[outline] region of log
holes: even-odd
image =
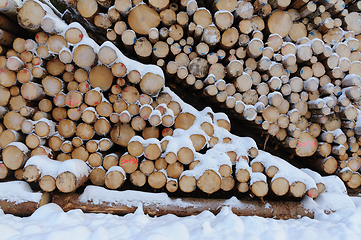
[[[197,185],[197,180],[192,176],[188,176],[184,175],[180,177],[179,183],[179,187],[183,192],[188,193],[192,192],[196,189]]]
[[[196,117],[193,114],[189,113],[180,113],[176,118],[174,123],[174,127],[176,128],[180,128],[186,130],[190,128],[193,124],[195,120]]]
[[[74,135],[76,131],[76,126],[74,122],[68,119],[64,119],[59,122],[58,127],[57,129],[60,135],[66,138],[70,137]]]
[[[261,173],[252,173],[250,177],[250,189],[254,195],[261,198],[265,196],[268,192],[268,186],[265,180],[266,180],[264,175]]]
[[[140,164],[139,166],[139,170],[146,176],[148,176],[155,170],[155,166],[153,161],[148,160],[144,159]]]
[[[89,178],[94,185],[97,186],[104,186],[105,182],[105,178],[106,172],[103,168],[99,167],[101,168],[94,168],[90,173]]]
[[[277,177],[279,178],[272,179],[271,185],[271,189],[275,195],[276,194],[278,196],[283,196],[287,194],[289,190],[289,184],[288,180],[282,177]]]
[[[147,176],[139,170],[136,170],[136,171],[130,174],[130,180],[134,186],[141,187],[145,185],[147,181]]]
[[[7,168],[5,164],[1,161],[0,164],[0,179],[3,180],[1,179],[5,179],[9,176],[10,176],[11,171]]]
[[[3,162],[6,166],[8,168],[12,170],[16,170],[24,166],[30,155],[30,152],[26,145],[20,142],[15,142],[7,145],[2,152],[2,158]]]
[[[140,88],[142,91],[142,92],[151,96],[154,96],[159,93],[165,82],[164,78],[160,76],[150,72],[147,72],[142,78],[139,84]]]
[[[0,201],[0,206],[4,212],[4,213],[9,214],[11,214],[24,217],[26,216],[30,216],[32,214],[40,207],[51,202],[51,195],[48,193],[42,193],[42,194],[41,198],[39,202],[28,201],[19,203],[17,202],[13,202],[6,200],[4,200]]]
[[[306,192],[306,187],[305,183],[304,183],[300,181],[297,181],[293,182],[290,186],[290,194],[295,197],[302,197]]]
[[[121,167],[117,166],[112,166],[107,172],[105,176],[105,186],[110,189],[117,189],[121,187],[124,182],[125,178],[125,173],[123,169]]]
[[[73,174],[72,172],[66,171],[67,172],[60,173],[56,178],[56,186],[61,192],[66,193],[72,192],[82,185],[88,180],[88,176],[85,175],[81,177],[79,177]]]
[[[303,209],[301,205],[297,202],[290,201],[281,203],[278,201],[267,201],[271,206],[271,208],[265,208],[263,202],[254,200],[244,199],[239,201],[240,206],[232,206],[232,212],[240,216],[253,216],[255,215],[265,217],[280,219],[288,219],[292,218],[296,219],[300,216],[306,216],[313,218],[314,212]],[[181,200],[191,205],[187,208],[183,208],[175,205],[170,207],[165,206],[159,204],[155,205],[144,204],[143,208],[146,214],[153,216],[158,216],[165,215],[170,213],[179,216],[189,216],[198,214],[205,210],[208,210],[215,214],[218,214],[222,206],[227,206],[223,199],[191,199],[193,200],[185,199]],[[129,213],[134,213],[138,206],[128,206],[120,204],[112,204],[111,208],[108,207],[109,203],[105,202],[99,204],[89,203],[83,203],[79,201],[79,193],[73,193],[71,194],[55,194],[52,200],[52,202],[57,204],[62,207],[65,212],[74,209],[80,209],[85,212],[94,213],[107,213],[123,215]],[[251,205],[253,207],[247,208],[242,208],[243,204]]]
[[[16,80],[16,76],[15,72],[12,71],[6,68],[2,68],[0,71],[0,85],[4,87],[10,87],[14,85]]]
[[[4,149],[7,145],[13,142],[20,142],[24,140],[24,135],[18,132],[13,130],[8,129],[3,131],[2,132],[0,135],[0,148]]]
[[[170,179],[172,180],[168,180],[166,184],[166,187],[167,191],[173,193],[171,192],[176,192],[178,189],[178,181],[175,179]]]
[[[180,162],[177,161],[168,165],[166,171],[167,171],[167,175],[172,178],[178,179],[183,172],[184,171],[184,167],[183,166]]]
[[[112,153],[105,156],[104,155],[103,162],[103,166],[105,170],[107,170],[111,168],[113,166],[117,166],[119,162],[119,159],[121,154],[118,152],[114,153]]]
[[[45,11],[40,4],[34,1],[28,1],[23,4],[23,5],[18,12],[17,17],[18,22],[20,26],[24,28],[29,30],[36,31],[40,29],[41,25],[41,21],[45,15],[46,13]]]
[[[361,185],[361,177],[360,173],[356,172],[354,172],[351,177],[349,181],[347,182],[347,186],[352,189],[357,188]]]
[[[113,81],[113,76],[110,69],[107,67],[102,65],[98,65],[90,70],[89,75],[89,81],[90,83],[94,88],[99,87],[100,87],[100,89],[104,91],[108,90],[111,86]],[[102,80],[100,82],[100,76]]]
[[[197,187],[204,192],[208,194],[211,194],[219,190],[221,186],[221,179],[220,177],[215,171],[211,170],[206,170],[199,178],[197,181]]]
[[[162,172],[157,171],[150,174],[148,178],[148,183],[151,187],[155,189],[159,189],[166,185],[167,179],[164,173]]]
[[[142,35],[146,35],[148,34],[150,29],[152,28],[156,28],[159,24],[160,22],[160,18],[157,12],[153,9],[149,7],[145,4],[141,4],[131,9],[130,13],[129,11],[128,19],[128,23],[131,29],[135,31],[137,33]]]
[[[110,136],[113,142],[116,144],[123,146],[127,146],[130,139],[134,136],[135,136],[135,133],[133,129],[129,124],[118,123],[114,125],[110,132]]]

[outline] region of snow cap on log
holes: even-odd
[[[219,173],[219,168],[220,166],[225,164],[231,167],[232,165],[229,156],[224,152],[220,151],[217,149],[209,149],[204,155],[197,152],[195,153],[195,157],[194,159],[199,161],[199,162],[195,167],[193,170],[187,170],[182,173],[180,177],[185,176],[192,176],[198,179],[201,177],[206,170],[212,170],[218,174],[221,178],[221,176]]]
[[[274,177],[274,179],[281,177],[287,179],[290,184],[290,185],[295,182],[298,181],[304,182],[306,186],[306,190],[308,190],[312,188],[317,188],[315,181],[308,175],[299,169],[282,159],[276,156],[274,156],[269,153],[259,150],[259,154],[256,158],[252,160],[252,163],[257,162],[259,162],[263,164],[265,168],[267,168],[271,166],[276,166],[279,170]]]
[[[73,173],[76,177],[80,178],[84,176],[88,177],[90,173],[90,169],[89,167],[84,161],[77,159],[70,159],[61,163],[58,169],[58,175],[61,173],[65,172],[69,172]]]
[[[40,177],[47,175],[49,175],[53,177],[54,179],[57,177],[58,173],[58,169],[59,169],[62,162],[54,160],[51,159],[44,155],[37,155],[30,158],[29,159],[25,165],[24,168],[28,166],[32,165],[36,166],[40,173]]]
[[[29,184],[23,181],[12,181],[10,182],[4,182],[0,183],[0,200],[4,200],[10,202],[14,202],[18,204],[26,202],[35,202],[39,203],[42,197],[42,193],[38,192],[33,192]]]
[[[79,197],[79,201],[84,203],[91,202],[94,204],[108,203],[109,204],[117,204],[121,203],[129,207],[139,207],[140,202],[145,205],[160,204],[168,205],[173,204],[183,207],[188,207],[190,204],[177,200],[173,200],[165,193],[153,193],[137,191],[132,190],[120,191],[108,190],[102,187],[94,186],[87,186],[84,191]]]
[[[124,177],[123,181],[124,180],[126,180],[126,174],[123,168],[119,166],[113,166],[109,168],[107,172],[107,174],[113,171],[117,171],[122,173]]]

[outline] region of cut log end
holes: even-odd
[[[28,182],[32,182],[36,181],[40,177],[40,173],[38,169],[35,165],[29,165],[24,168],[23,175],[23,179]]]
[[[197,183],[197,187],[206,193],[211,194],[219,190],[221,186],[221,179],[220,177],[215,171],[211,170],[206,170],[203,174],[198,180]]]

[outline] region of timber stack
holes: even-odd
[[[360,164],[361,148],[361,24],[361,1],[314,1],[265,0],[245,1],[227,0],[209,1],[127,0],[104,1],[98,0],[58,1],[68,9],[62,14],[51,5],[34,0],[28,0],[21,4],[12,0],[6,0],[4,5],[0,5],[0,147],[1,151],[0,179],[15,178],[37,183],[44,192],[60,191],[66,193],[73,192],[85,183],[119,190],[126,182],[140,189],[147,187],[174,192],[191,193],[198,189],[207,194],[232,191],[254,195],[261,198],[268,196],[300,198],[306,194],[314,199],[325,190],[321,175],[337,174],[350,189],[357,189],[361,184]],[[232,134],[229,116],[237,116],[237,123],[272,139],[289,152],[289,156],[298,156],[303,164],[313,170],[296,168],[284,160],[258,149],[259,142]],[[209,106],[200,112],[186,103],[165,85],[183,88],[208,105],[225,112],[214,112]],[[29,31],[26,37],[20,34],[22,28]]]

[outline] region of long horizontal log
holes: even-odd
[[[205,199],[183,198],[182,202],[188,205],[185,207],[180,207],[179,204],[170,205],[154,204],[145,203],[140,199],[132,206],[125,204],[110,204],[106,202],[99,204],[87,203],[83,203],[78,200],[80,194],[73,193],[71,194],[55,194],[53,197],[52,202],[58,204],[65,212],[74,209],[80,209],[84,212],[91,213],[108,213],[122,215],[135,212],[139,203],[143,203],[143,212],[152,216],[159,216],[169,214],[174,214],[178,216],[189,216],[198,214],[206,210],[210,211],[215,214],[219,213],[222,206],[226,206],[230,207],[233,213],[240,216],[256,216],[280,219],[297,219],[300,217],[306,216],[311,218],[315,217],[313,212],[303,208],[299,202],[293,202],[289,201],[285,202],[268,201],[267,208],[264,202],[253,200],[237,200],[238,202],[234,205],[227,205],[226,200],[224,199]]]
[[[0,200],[0,206],[4,213],[24,217],[29,216],[32,214],[40,207],[51,202],[51,195],[48,193],[43,193],[40,201],[38,202],[31,202],[31,201],[19,203],[9,201],[5,200]]]

